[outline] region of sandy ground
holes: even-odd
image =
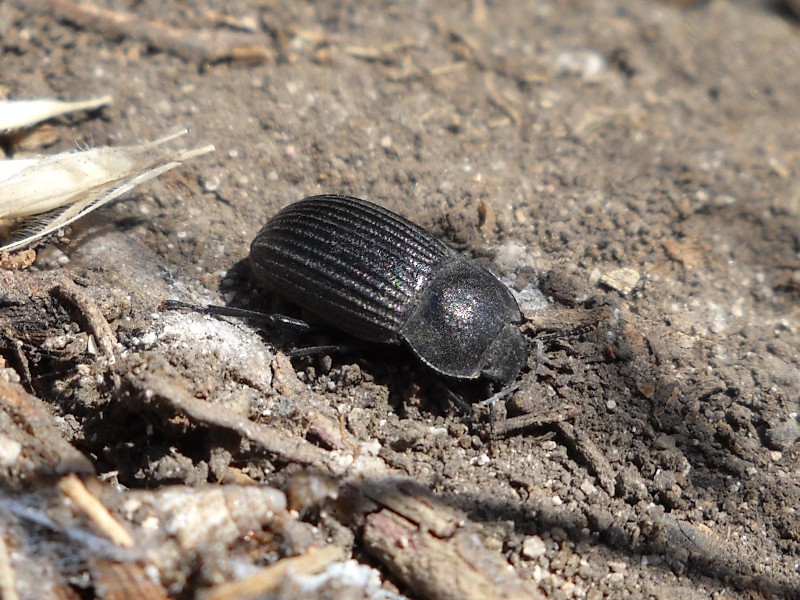
[[[9,98],[115,96],[106,110],[56,120],[44,147],[6,142],[6,153],[17,156],[87,145],[134,143],[189,126],[188,144],[218,148],[97,212],[36,249],[37,261],[25,271],[0,271],[0,355],[3,361],[3,521],[0,583],[13,581],[20,597],[110,597],[120,569],[146,575],[154,597],[190,598],[215,588],[220,597],[249,597],[222,585],[293,557],[311,560],[314,547],[335,548],[328,564],[355,569],[312,590],[280,580],[272,593],[282,597],[387,597],[722,598],[800,598],[800,58],[800,24],[788,8],[764,2],[663,3],[651,1],[343,2],[103,2],[102,7],[132,19],[115,31],[111,12],[88,16],[66,2],[15,2],[0,4],[0,90]],[[534,352],[517,394],[491,415],[451,403],[442,383],[405,352],[388,349],[289,361],[284,351],[297,342],[249,323],[158,309],[167,298],[291,312],[252,285],[246,260],[249,244],[262,223],[287,203],[318,193],[346,193],[369,199],[405,215],[496,272],[523,297]],[[183,536],[164,495],[182,493],[184,516],[225,488],[236,493],[288,494],[290,509],[261,497],[256,519],[222,536],[217,530]],[[140,554],[109,554],[97,531],[63,495],[67,472],[75,472],[127,530]],[[479,385],[454,387],[471,402],[489,394]],[[29,514],[34,509],[57,524],[48,527]]]

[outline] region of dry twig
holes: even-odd
[[[225,408],[193,397],[183,387],[164,377],[150,373],[145,373],[139,376],[129,373],[126,378],[133,388],[143,392],[146,399],[156,400],[164,403],[177,412],[202,425],[219,427],[230,430],[260,446],[265,450],[287,461],[314,466],[326,472],[341,473],[344,465],[339,464],[331,454],[298,437],[293,437],[280,428],[256,423]]]
[[[262,596],[278,589],[289,575],[306,575],[316,573],[332,562],[344,559],[344,552],[340,548],[333,546],[328,546],[323,548],[311,548],[305,553],[297,557],[285,558],[238,581],[222,584],[216,587],[206,596],[206,600],[243,600]]]
[[[59,19],[98,33],[110,38],[128,38],[141,41],[155,48],[178,56],[184,59],[204,63],[211,63],[223,60],[239,60],[252,61],[269,59],[272,55],[267,36],[261,33],[255,34],[237,31],[215,30],[194,30],[175,28],[158,21],[144,20],[133,14],[113,11],[85,3],[78,3],[67,0],[41,0],[34,2],[23,0],[16,0],[19,7],[29,12],[48,13]]]
[[[132,536],[98,499],[89,492],[81,480],[75,474],[70,474],[60,480],[58,486],[62,493],[84,512],[91,521],[116,545],[126,547],[132,547],[134,543]]]
[[[368,515],[364,531],[364,541],[369,551],[375,555],[397,576],[422,598],[435,598],[439,600],[542,599],[542,595],[532,585],[517,578],[512,567],[496,554],[488,551],[475,533],[466,528],[457,530],[452,537],[440,538],[401,516],[388,510]]]
[[[488,426],[486,433],[490,437],[500,438],[514,434],[525,429],[544,426],[549,424],[560,423],[575,418],[581,411],[575,407],[564,407],[552,411],[540,413],[529,413],[510,418],[498,419]]]
[[[100,310],[87,294],[83,291],[71,280],[65,278],[65,281],[55,288],[55,292],[62,298],[72,304],[79,311],[88,330],[94,337],[103,356],[107,360],[109,365],[114,364],[114,351],[117,343],[117,339],[108,322]]]
[[[582,429],[565,422],[556,423],[556,427],[564,437],[568,447],[574,452],[580,455],[588,469],[596,476],[602,486],[610,496],[614,497],[616,475],[608,460],[603,453],[586,434]]]
[[[19,597],[17,593],[14,573],[4,536],[0,534],[0,597],[4,600],[18,600]]]

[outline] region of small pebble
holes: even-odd
[[[529,559],[536,559],[544,555],[547,549],[543,540],[538,536],[531,536],[524,540],[522,548],[522,555]]]
[[[577,50],[575,51],[566,51],[561,53],[555,57],[555,68],[560,74],[567,75],[574,75],[579,76],[585,79],[595,79],[607,70],[607,62],[601,53],[594,51],[585,51]]]
[[[784,451],[789,449],[796,441],[800,440],[800,422],[795,414],[790,413],[787,419],[772,426],[766,431],[766,437],[768,444],[776,450]]]
[[[623,561],[607,561],[607,565],[612,572],[619,573],[624,573],[627,568],[627,564]]]
[[[630,268],[624,268],[611,271],[604,274],[600,277],[600,283],[618,292],[623,296],[627,296],[633,289],[640,280],[640,275],[638,271]]]
[[[490,458],[487,454],[483,453],[476,458],[475,463],[479,466],[485,466],[492,462]]]
[[[21,453],[22,445],[17,441],[5,436],[0,436],[0,466],[6,468],[12,466],[18,459]]]
[[[623,586],[624,582],[624,573],[613,573],[608,576],[609,585],[614,589],[619,589]]]
[[[218,175],[213,175],[203,181],[203,187],[204,191],[208,192],[212,192],[216,191],[219,187],[220,183],[220,179]]]
[[[654,448],[661,450],[672,449],[676,447],[676,442],[674,437],[665,434],[661,434],[655,439],[654,444]]]

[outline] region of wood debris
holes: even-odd
[[[641,277],[637,270],[630,268],[621,268],[603,274],[600,279],[600,283],[620,293],[621,295],[626,296],[631,292],[638,283]]]
[[[270,59],[273,54],[269,39],[264,33],[252,33],[239,31],[202,29],[194,30],[172,27],[162,22],[142,19],[134,14],[109,10],[87,3],[79,3],[68,0],[43,0],[35,2],[17,0],[16,4],[21,9],[29,12],[50,14],[55,18],[98,33],[111,39],[126,38],[143,42],[156,49],[176,55],[186,60],[203,63],[212,63],[225,60],[258,61]]]

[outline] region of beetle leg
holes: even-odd
[[[500,400],[510,396],[520,389],[521,384],[517,383],[506,387],[494,394],[488,398],[479,402],[478,405],[488,406],[492,406]]]
[[[466,414],[470,414],[472,408],[462,396],[454,391],[449,387],[445,385],[443,388],[447,397],[453,405],[457,407]]]
[[[268,314],[250,310],[216,305],[200,305],[188,303],[176,300],[166,300],[161,305],[161,309],[182,309],[205,314],[220,316],[228,316],[247,319],[264,323],[272,327],[288,329],[300,332],[306,332],[311,330],[311,326],[305,321],[279,314]]]
[[[292,358],[296,358],[312,356],[316,356],[329,353],[338,353],[336,354],[355,352],[363,348],[365,344],[353,343],[345,343],[347,344],[325,345],[313,346],[294,349],[288,352],[288,356]]]

